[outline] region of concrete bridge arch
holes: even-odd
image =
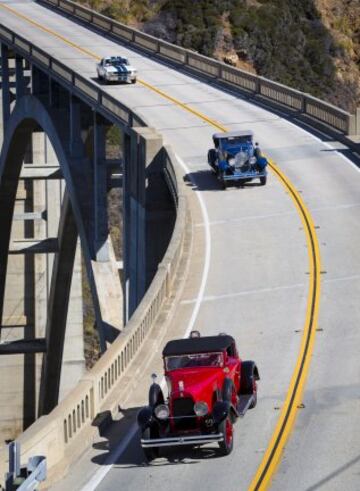
[[[58,173],[64,179],[66,188],[62,198],[61,209],[56,225],[57,231],[56,237],[47,237],[33,243],[25,250],[17,252],[31,258],[37,253],[53,255],[48,300],[46,326],[44,338],[37,338],[30,335],[2,346],[6,353],[24,353],[23,415],[14,416],[22,419],[25,428],[39,415],[48,413],[58,403],[64,341],[78,235],[80,236],[83,255],[91,288],[96,321],[102,337],[102,344],[105,345],[105,334],[102,330],[102,320],[91,260],[93,256],[91,230],[91,199],[84,199],[85,196],[91,197],[91,164],[85,153],[85,149],[80,137],[80,132],[75,136],[75,123],[68,125],[64,124],[64,111],[58,110],[49,111],[36,96],[27,95],[18,99],[14,108],[7,122],[0,159],[0,307],[0,317],[3,317],[9,250],[17,190],[27,150],[32,137],[36,133],[44,133],[50,143],[59,165]],[[36,380],[29,380],[36,377],[41,379],[39,390],[39,403],[36,394]],[[35,356],[39,359],[40,355],[34,353],[44,353],[42,361],[35,366]],[[83,352],[78,354],[79,362],[83,364]],[[10,379],[9,384],[20,383]],[[45,165],[43,169],[44,175],[47,173]],[[19,296],[28,294],[24,290]],[[41,377],[35,373],[41,370]]]

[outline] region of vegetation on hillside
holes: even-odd
[[[174,0],[88,0],[88,5],[104,14],[174,43],[210,56],[230,62],[236,66],[250,70],[258,74],[322,98],[351,111],[360,104],[360,0]]]

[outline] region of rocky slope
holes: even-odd
[[[352,112],[360,105],[360,0],[166,0],[90,0],[87,4],[102,13],[166,40],[216,58],[322,98]]]

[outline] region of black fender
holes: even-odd
[[[235,387],[233,381],[229,378],[225,378],[222,390],[222,400],[228,402],[230,405],[230,412],[233,423],[234,422],[238,416],[237,411],[233,404],[232,397],[232,396],[235,392]]]
[[[213,148],[208,151],[208,163],[213,167],[214,167],[217,159],[217,151]]]
[[[223,401],[228,401],[230,404],[232,401],[232,395],[234,391],[234,385],[233,381],[229,378],[225,378],[224,381],[222,389],[222,397]]]
[[[241,364],[240,392],[240,394],[252,394],[254,391],[254,382],[260,380],[259,372],[255,362],[253,361],[243,361]]]
[[[154,383],[150,386],[149,393],[149,406],[152,408],[160,404],[164,404],[164,398],[162,390],[159,384],[155,383]]]
[[[214,405],[212,414],[214,422],[217,425],[227,418],[231,410],[231,405],[229,401],[217,401]]]
[[[137,417],[137,421],[138,425],[141,429],[143,431],[147,428],[151,426],[154,420],[153,415],[153,409],[149,406],[145,406],[138,412]]]

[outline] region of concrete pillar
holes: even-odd
[[[93,150],[93,169],[94,181],[93,185],[94,193],[94,198],[93,202],[94,210],[94,249],[96,261],[100,261],[104,262],[109,260],[109,253],[107,240],[109,231],[108,228],[107,203],[107,171],[105,159],[105,140],[106,128],[102,118],[101,118],[94,112]]]
[[[49,92],[49,78],[43,71],[39,70],[36,66],[32,65],[31,70],[31,93],[36,96],[40,98],[46,102],[48,102]]]
[[[34,315],[35,319],[35,338],[44,338],[46,333],[47,306],[48,302],[48,266],[52,260],[53,254],[37,254],[33,257],[34,263],[34,287],[35,309]],[[48,213],[46,209],[47,198],[46,193],[46,181],[42,179],[32,181],[33,191],[33,211],[41,213],[42,218],[33,222],[33,236],[37,239],[44,239],[49,237],[47,233]],[[32,165],[41,166],[45,166],[46,135],[41,131],[32,133]],[[36,359],[36,374],[34,374],[36,382],[36,416],[38,413],[39,385],[41,374],[42,359],[43,355],[39,353],[35,355]],[[56,237],[56,234],[51,236]]]
[[[146,290],[146,191],[147,181],[146,177],[147,169],[158,155],[162,147],[162,137],[152,129],[139,127],[131,129],[130,141],[125,140],[124,192],[125,198],[124,228],[126,249],[125,250],[125,270],[127,306],[126,304],[127,320],[129,319],[141,300]]]
[[[5,131],[6,123],[10,116],[10,96],[9,73],[9,67],[8,50],[7,45],[1,44],[1,59],[2,67],[1,65],[2,71],[2,85],[1,89],[2,93],[2,115],[3,131]]]
[[[75,386],[85,371],[85,367],[83,333],[83,312],[81,268],[81,247],[79,238],[76,243],[76,249],[73,272],[71,282],[70,293],[66,323],[66,329],[63,350],[63,354],[59,392],[59,401],[63,399],[71,389]],[[63,180],[45,180],[46,225],[46,237],[57,237],[59,232],[59,222],[64,199],[65,185],[65,181]],[[55,254],[47,254],[45,256],[47,263],[46,271],[47,283],[47,298],[46,313],[48,316],[49,295],[54,262]],[[55,152],[47,136],[45,139],[45,163],[52,166],[59,165]]]
[[[23,59],[20,55],[16,55],[15,64],[15,74],[16,98],[18,98],[22,97],[25,93],[25,83],[24,76]]]

